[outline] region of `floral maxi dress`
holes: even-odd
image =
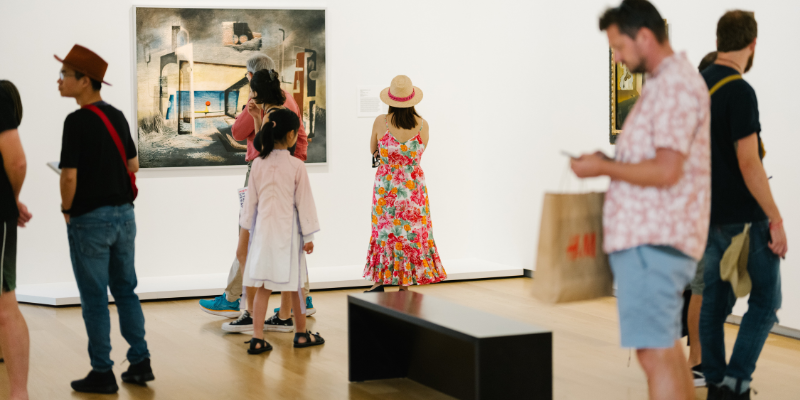
[[[372,214],[372,229],[364,277],[374,282],[389,285],[431,284],[441,281],[447,277],[438,254],[434,239],[427,192],[423,171],[420,166],[420,160],[425,148],[419,133],[407,141],[400,144],[389,131],[387,121],[386,132],[378,143],[381,163],[377,170],[373,191]]]

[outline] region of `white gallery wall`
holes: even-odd
[[[418,110],[431,124],[431,142],[422,162],[428,184],[437,244],[444,259],[475,258],[534,270],[543,193],[560,189],[567,161],[558,151],[614,151],[608,143],[608,51],[605,35],[597,30],[597,17],[612,1],[600,0],[553,2],[497,0],[490,3],[454,0],[383,2],[360,0],[312,1],[171,1],[32,0],[0,3],[0,78],[13,81],[21,91],[25,112],[20,131],[30,164],[22,198],[35,215],[30,227],[20,231],[19,284],[73,281],[64,223],[59,210],[58,176],[44,165],[59,158],[63,120],[78,105],[58,95],[56,80],[60,66],[51,55],[65,55],[76,42],[91,48],[111,63],[105,79],[115,85],[102,90],[103,97],[132,119],[134,99],[132,32],[132,6],[217,7],[327,7],[328,165],[308,166],[322,227],[309,263],[313,268],[363,264],[369,236],[370,191],[375,171],[369,167],[368,143],[372,119],[356,119],[356,88],[360,85],[387,85],[393,76],[406,73],[426,94]],[[784,216],[791,248],[800,248],[800,210],[792,208],[800,180],[800,169],[791,165],[793,149],[800,144],[792,118],[800,107],[800,98],[791,94],[800,88],[800,76],[785,72],[800,60],[794,49],[800,48],[800,27],[791,19],[800,13],[800,3],[792,1],[713,1],[665,0],[654,2],[670,24],[673,47],[686,51],[693,64],[714,47],[716,20],[729,8],[755,9],[759,25],[759,41],[754,68],[746,77],[757,91],[768,154],[765,162],[776,198]],[[224,169],[144,170],[139,173],[137,268],[140,277],[222,273],[229,267],[236,246],[237,189],[242,185],[245,167]],[[784,306],[780,313],[782,325],[800,329],[800,293],[792,289],[800,284],[800,265],[793,251],[783,265]],[[608,181],[599,179],[584,183],[588,189],[605,190]],[[580,189],[575,178],[566,180],[572,190]]]

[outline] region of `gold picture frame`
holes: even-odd
[[[609,138],[611,144],[615,144],[617,137],[622,131],[622,127],[628,114],[635,104],[641,94],[646,79],[644,74],[638,73],[632,73],[623,63],[614,63],[614,54],[613,50],[609,49],[610,69],[610,113]]]
[[[611,144],[615,144],[618,135],[622,133],[622,128],[625,120],[628,114],[635,104],[642,92],[646,79],[644,74],[633,74],[623,63],[614,63],[614,51],[609,47],[609,90],[610,109],[609,140]],[[668,39],[669,37],[669,26],[666,19],[664,21]]]

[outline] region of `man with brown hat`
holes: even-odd
[[[139,168],[137,152],[129,131],[129,125],[123,113],[102,100],[100,90],[108,64],[95,53],[77,44],[64,59],[55,56],[63,65],[58,83],[61,96],[75,98],[81,108],[67,116],[64,127],[60,165],[61,179],[62,212],[66,221],[73,269],[79,290],[84,320],[89,340],[89,352],[92,370],[86,378],[72,382],[71,386],[75,391],[97,393],[116,393],[118,389],[110,357],[110,323],[107,292],[109,288],[114,297],[118,311],[122,335],[131,346],[126,355],[131,367],[122,376],[122,381],[143,385],[154,379],[150,364],[150,356],[145,338],[144,317],[138,296],[134,292],[137,282],[134,264],[134,246],[136,227],[133,204],[136,193],[134,174]]]

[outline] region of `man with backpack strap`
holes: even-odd
[[[752,65],[757,35],[757,24],[752,12],[729,11],[719,19],[717,30],[717,61],[702,72],[711,96],[711,131],[712,193],[710,227],[704,258],[705,262],[703,300],[700,316],[700,337],[702,348],[703,370],[709,390],[708,399],[750,399],[750,383],[758,358],[772,326],[778,321],[776,311],[781,307],[780,260],[787,253],[787,242],[782,219],[771,193],[768,179],[761,161],[765,153],[762,145],[758,106],[755,91],[742,77]],[[752,283],[748,310],[743,318],[730,360],[726,365],[724,333],[723,326],[736,300],[731,283],[721,279],[720,263],[734,236],[742,233],[748,224],[750,237],[748,262],[746,268]]]
[[[60,164],[61,172],[60,184],[62,201],[62,212],[66,221],[72,265],[80,294],[83,315],[89,341],[89,352],[92,370],[86,378],[72,382],[72,388],[77,392],[116,393],[118,389],[110,357],[110,323],[107,292],[110,287],[119,315],[121,333],[130,346],[126,355],[131,367],[121,376],[124,382],[142,385],[154,378],[150,364],[150,356],[145,338],[144,317],[138,296],[134,292],[137,282],[134,264],[134,247],[136,228],[133,204],[136,193],[134,173],[139,169],[137,151],[130,134],[128,122],[122,112],[102,100],[100,90],[108,64],[95,53],[76,44],[64,59],[55,58],[63,64],[58,82],[61,96],[75,99],[82,108],[67,116],[64,126]]]

